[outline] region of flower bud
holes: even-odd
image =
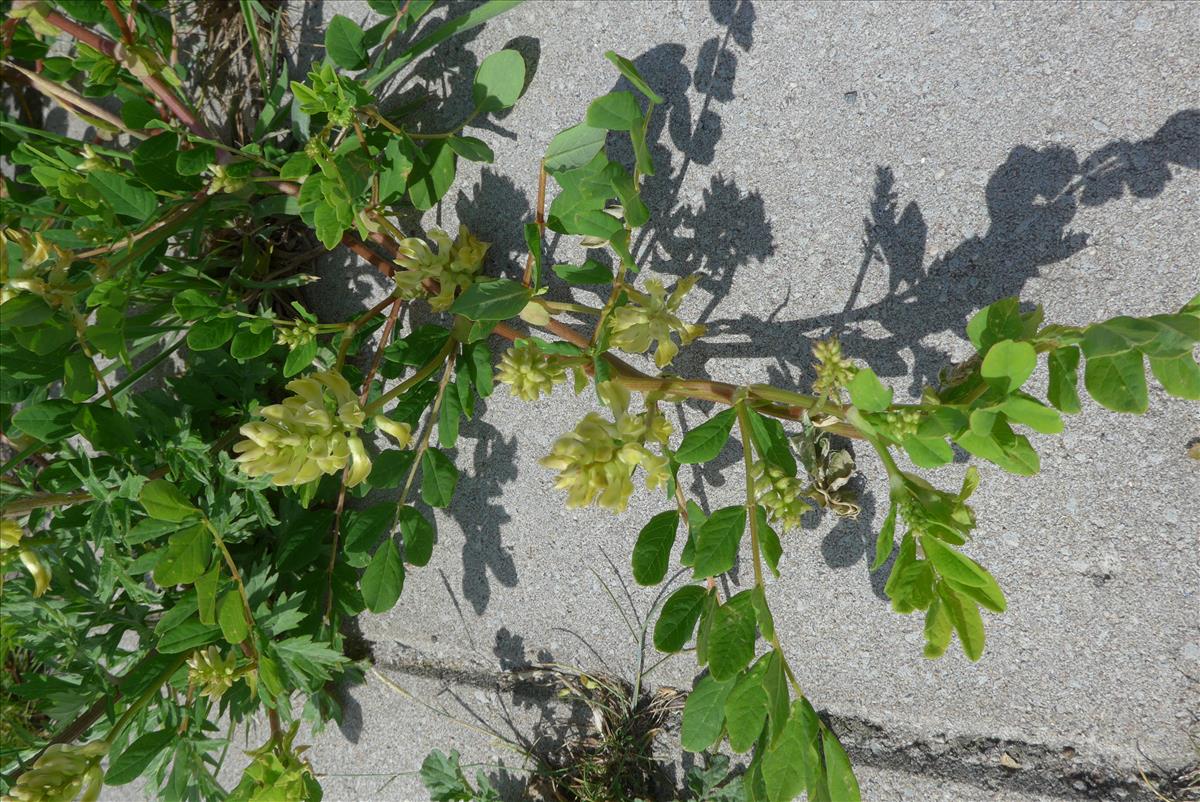
[[[4,798],[4,802],[69,802],[77,799],[81,802],[93,802],[98,798],[103,782],[103,771],[99,762],[109,753],[110,745],[104,741],[95,741],[84,745],[56,744],[49,746],[32,766],[18,777],[16,782]]]
[[[489,245],[475,238],[464,225],[460,225],[458,235],[453,242],[445,231],[431,228],[426,235],[436,246],[436,251],[424,240],[417,238],[407,238],[400,241],[395,262],[406,270],[394,276],[397,296],[409,299],[419,297],[426,292],[424,282],[429,279],[438,281],[439,292],[428,300],[436,311],[443,311],[451,305],[457,293],[471,285],[479,271]]]
[[[375,426],[397,441],[398,447],[403,448],[407,446],[411,439],[411,425],[407,423],[396,422],[382,415],[378,415],[373,418]]]
[[[833,394],[848,384],[857,371],[851,360],[843,357],[839,340],[835,337],[824,341],[817,342],[813,347],[813,353],[819,364],[816,367],[817,378],[813,386],[814,391],[820,394]]]
[[[38,552],[32,549],[23,548],[18,551],[19,558],[33,579],[35,587],[33,597],[41,597],[49,587],[52,576],[51,570]]]
[[[243,673],[237,669],[237,659],[233,653],[223,657],[215,645],[210,645],[205,649],[196,651],[187,659],[189,684],[201,688],[201,693],[216,703],[223,695]]]
[[[526,401],[535,401],[543,394],[550,394],[555,384],[565,381],[566,376],[565,369],[549,355],[545,354],[535,347],[524,343],[519,343],[506,351],[502,357],[495,379],[509,386],[511,394]]]
[[[550,321],[550,314],[546,307],[542,304],[535,301],[531,301],[519,312],[519,317],[526,322],[538,326],[546,326]]]

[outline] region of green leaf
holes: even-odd
[[[451,186],[455,176],[457,155],[445,139],[432,140],[420,150],[416,162],[408,178],[408,192],[410,200],[418,210],[425,211],[433,208]]]
[[[218,627],[204,624],[194,618],[172,628],[161,636],[156,646],[159,652],[166,654],[177,654],[193,650],[199,647],[206,645],[214,640],[218,632]]]
[[[543,162],[546,170],[551,175],[581,167],[590,163],[605,145],[607,130],[584,124],[580,124],[560,131],[550,142]]]
[[[763,685],[768,697],[768,713],[770,726],[768,746],[773,745],[782,733],[788,721],[790,696],[783,654],[773,649],[766,659],[769,661],[763,679]]]
[[[216,593],[218,589],[221,569],[220,561],[218,561],[204,574],[195,581],[195,587],[197,595],[199,621],[207,625],[212,625],[216,623],[215,613],[216,607]]]
[[[0,321],[5,329],[10,328],[34,326],[54,316],[54,311],[41,297],[28,293],[22,293],[4,302]]]
[[[179,171],[179,175],[198,175],[208,169],[210,164],[217,163],[217,150],[212,145],[201,142],[194,144],[186,150],[181,150],[175,156],[175,169]]]
[[[504,49],[492,54],[483,60],[476,74],[472,90],[473,98],[476,108],[482,112],[492,112],[511,107],[520,97],[524,88],[526,67],[524,60],[519,52],[509,49]]]
[[[150,222],[158,205],[157,198],[153,192],[133,185],[117,173],[95,169],[87,174],[87,182],[98,191],[115,213],[135,219],[139,225]]]
[[[346,70],[361,70],[369,64],[364,32],[361,27],[348,18],[341,15],[335,15],[326,26],[325,45],[327,54],[334,63]]]
[[[216,317],[195,323],[188,332],[186,339],[188,347],[194,351],[200,351],[213,350],[220,347],[232,338],[236,329],[236,321],[232,318]]]
[[[825,728],[822,733],[826,774],[830,799],[840,802],[861,802],[861,793],[848,757],[837,738],[829,729]]]
[[[923,653],[926,658],[931,659],[939,658],[945,653],[953,633],[953,625],[940,598],[935,598],[926,613],[924,628],[924,634],[926,641]]]
[[[968,323],[967,334],[977,351],[984,353],[999,341],[1017,339],[1022,336],[1024,326],[1017,298],[1004,298],[979,311]]]
[[[691,638],[708,594],[704,588],[698,585],[685,585],[672,593],[664,603],[654,630],[653,640],[656,648],[661,651],[670,653],[680,651]]]
[[[318,351],[318,342],[314,339],[306,342],[289,351],[288,355],[284,361],[283,372],[284,377],[291,377],[306,370],[312,366]]]
[[[786,433],[781,423],[776,419],[767,417],[752,409],[748,409],[748,416],[752,441],[760,457],[770,465],[782,469],[787,476],[796,476],[797,465]]]
[[[642,125],[643,119],[641,110],[633,94],[627,91],[616,91],[598,98],[589,105],[586,116],[586,124],[598,128],[622,131],[630,131]]]
[[[134,444],[135,434],[126,417],[114,411],[102,402],[81,405],[72,423],[76,431],[85,437],[96,450],[112,453],[119,453],[129,450]]]
[[[940,575],[961,584],[973,586],[984,587],[995,583],[989,573],[978,564],[955,549],[932,536],[922,534],[921,543],[926,555]]]
[[[129,128],[139,130],[144,129],[151,120],[162,120],[152,104],[140,98],[134,97],[122,104],[120,110],[121,121]]]
[[[435,531],[432,523],[416,508],[406,505],[400,509],[398,518],[405,546],[405,558],[410,564],[420,567],[427,565],[431,557],[435,538]]]
[[[204,319],[216,313],[220,308],[216,301],[206,294],[190,287],[180,292],[172,298],[172,306],[183,321],[192,321]]]
[[[1153,375],[1170,395],[1189,400],[1200,400],[1200,367],[1190,354],[1170,358],[1150,357],[1149,361]]]
[[[427,449],[422,458],[421,496],[423,500],[432,507],[446,507],[450,504],[458,478],[458,471],[451,460],[442,452],[436,449]]]
[[[353,509],[346,511],[343,519],[342,528],[343,549],[348,563],[355,567],[363,567],[368,563],[367,555],[385,535],[390,533],[393,522],[394,505],[390,503],[380,503],[364,509]]]
[[[713,746],[721,736],[723,728],[726,701],[735,686],[735,680],[718,681],[710,673],[697,681],[686,701],[683,712],[680,737],[682,746],[686,751],[701,752]]]
[[[656,585],[663,580],[669,566],[671,551],[675,542],[679,519],[678,510],[670,510],[653,516],[640,532],[633,550],[631,559],[634,578],[637,583],[644,586]]]
[[[988,351],[984,358],[980,369],[982,378],[1001,393],[1012,393],[1021,387],[1035,369],[1037,361],[1035,348],[1029,343],[1022,341],[1004,340],[994,344]]]
[[[775,578],[779,578],[780,574],[778,567],[779,561],[782,556],[782,547],[778,535],[768,522],[764,508],[760,505],[756,505],[755,512],[758,522],[758,526],[760,546],[763,558],[772,574]]]
[[[200,514],[200,512],[176,486],[164,479],[156,479],[147,482],[140,491],[139,500],[149,516],[155,519],[174,522],[180,522]]]
[[[72,402],[79,403],[85,402],[96,393],[98,386],[96,377],[91,359],[81,352],[73,352],[67,356],[64,362],[63,387],[63,395]]]
[[[737,753],[745,753],[757,742],[767,720],[768,708],[768,696],[763,682],[770,658],[769,653],[759,660],[752,668],[741,675],[725,701],[725,722],[730,748]]]
[[[193,583],[208,569],[212,548],[212,539],[206,528],[199,523],[179,531],[170,536],[166,549],[153,570],[153,579],[159,586],[166,587]]]
[[[443,448],[454,448],[459,432],[459,426],[463,411],[460,398],[455,387],[453,392],[446,392],[443,397],[441,406],[439,410],[438,427],[438,443]]]
[[[966,656],[973,662],[979,660],[984,650],[985,636],[982,620],[976,604],[972,600],[962,598],[945,583],[938,583],[937,591],[946,612],[959,638]]]
[[[954,454],[953,450],[945,440],[939,437],[927,438],[916,436],[910,436],[902,439],[902,446],[916,467],[933,469],[952,462]]]
[[[44,442],[52,442],[73,432],[73,421],[79,406],[62,399],[55,399],[31,404],[20,409],[12,416],[13,423],[24,433]]]
[[[241,598],[237,589],[231,589],[222,596],[217,609],[217,619],[223,638],[231,645],[236,645],[244,641],[248,635],[249,631]]]
[[[682,464],[692,464],[710,461],[719,455],[729,437],[737,412],[731,407],[717,414],[685,435],[675,455],[676,461]]]
[[[612,62],[627,80],[652,103],[657,104],[664,103],[663,98],[653,91],[639,73],[632,61],[610,50],[605,52],[605,57]]]
[[[870,568],[871,572],[879,570],[887,560],[893,550],[894,542],[894,536],[898,507],[895,502],[890,502],[889,510],[876,541],[875,554],[874,560]]]
[[[1077,388],[1078,382],[1078,366],[1080,359],[1080,349],[1075,346],[1059,347],[1049,353],[1047,359],[1049,371],[1049,380],[1047,398],[1056,408],[1067,414],[1076,414],[1080,412],[1080,401]]]
[[[775,629],[774,620],[767,601],[764,586],[756,585],[751,591],[751,598],[757,624],[765,641],[775,641]]]
[[[405,570],[398,550],[393,540],[389,538],[382,543],[364,572],[360,584],[363,597],[369,610],[375,613],[381,613],[391,609],[395,604],[401,594],[405,575]]]
[[[1040,433],[1047,434],[1055,434],[1063,431],[1063,422],[1059,413],[1053,409],[1044,405],[1032,398],[1019,393],[1010,396],[998,407],[1010,420],[1023,424]]]
[[[716,609],[708,645],[708,667],[713,676],[720,680],[734,677],[754,658],[756,623],[754,610],[748,592],[744,591],[729,599]]]
[[[471,802],[476,797],[473,790],[463,774],[460,764],[460,757],[457,750],[452,750],[448,758],[440,750],[434,749],[423,761],[420,771],[420,779],[430,793],[432,802]]]
[[[473,162],[490,163],[494,162],[494,152],[484,141],[475,137],[454,135],[448,139],[449,147],[459,156]]]
[[[488,321],[503,320],[516,316],[525,307],[532,295],[532,290],[517,282],[507,279],[500,278],[474,284],[455,300],[449,310],[453,313],[459,314],[472,320]]]
[[[238,329],[233,338],[230,348],[231,355],[236,359],[243,361],[256,358],[267,352],[274,342],[274,329],[270,327],[256,332],[251,328],[244,327]]]
[[[535,222],[525,223],[523,231],[525,241],[532,259],[532,265],[530,285],[535,292],[541,286],[542,278],[543,246],[541,227]]]
[[[1119,412],[1144,413],[1148,410],[1148,389],[1144,372],[1143,357],[1140,352],[1130,350],[1103,356],[1088,356],[1085,367],[1085,386],[1093,398],[1108,409]]]
[[[135,740],[111,761],[104,777],[104,784],[110,786],[118,786],[127,784],[139,778],[157,756],[176,740],[177,735],[173,728],[168,728],[143,734]]]
[[[874,371],[869,368],[860,368],[847,386],[853,405],[862,411],[871,413],[884,411],[892,404],[893,396],[893,390],[883,385],[879,380]]]
[[[697,579],[718,575],[731,569],[735,561],[740,542],[745,530],[746,518],[746,509],[744,505],[736,505],[716,510],[700,527],[695,536],[694,575]]]
[[[613,273],[610,267],[592,259],[587,259],[582,266],[567,264],[557,264],[552,267],[553,271],[562,279],[568,283],[581,285],[594,284],[607,284],[613,281]]]
[[[772,745],[767,748],[762,758],[761,769],[767,792],[767,798],[772,802],[789,802],[808,790],[813,790],[814,784],[808,780],[819,772],[820,755],[818,748],[820,733],[819,721],[807,700],[799,699],[793,703],[785,726]],[[809,799],[814,799],[811,793]]]
[[[1035,475],[1040,469],[1040,458],[1026,437],[1014,434],[1003,417],[996,415],[991,430],[984,432],[967,430],[955,438],[955,442],[974,455],[992,462],[1005,470],[1018,475]],[[982,411],[977,409],[973,416]]]

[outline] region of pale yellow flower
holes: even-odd
[[[643,353],[656,343],[654,358],[656,365],[661,368],[669,364],[680,348],[670,336],[677,333],[681,345],[686,345],[705,332],[704,325],[684,324],[676,314],[686,294],[700,277],[695,273],[677,283],[669,296],[660,281],[651,278],[645,282],[645,294],[631,293],[629,303],[614,310],[611,316],[611,341],[614,346],[630,353]]]

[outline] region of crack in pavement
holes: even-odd
[[[854,761],[862,765],[967,784],[993,791],[1007,790],[1071,800],[1127,800],[1131,802],[1162,800],[1146,782],[1150,781],[1164,795],[1183,788],[1183,780],[1196,766],[1144,771],[1144,777],[1134,770],[1080,756],[1074,747],[992,737],[931,735],[899,731],[872,720],[818,711],[837,734]],[[495,670],[424,657],[410,652],[375,660],[375,667],[416,677],[524,697],[532,688],[543,691],[554,683],[553,670],[531,665],[526,669]]]

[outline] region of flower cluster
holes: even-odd
[[[68,271],[72,261],[71,253],[46,240],[41,234],[12,229],[4,229],[0,234],[0,305],[24,291],[41,297],[51,306],[58,306],[72,293],[68,287]],[[20,262],[10,266],[7,247],[10,242],[16,245],[20,253]]]
[[[684,324],[676,314],[685,296],[699,278],[699,274],[693,274],[678,282],[669,295],[659,280],[646,280],[645,294],[629,292],[630,303],[615,309],[611,317],[611,343],[628,353],[645,353],[655,341],[657,345],[654,355],[656,365],[661,368],[669,364],[680,348],[671,337],[672,333],[678,333],[681,345],[686,345],[704,333],[706,327],[696,324]]]
[[[52,576],[51,570],[38,552],[31,548],[21,546],[21,541],[24,535],[21,526],[12,520],[0,520],[0,555],[10,556],[4,553],[16,548],[18,557],[29,573],[34,582],[34,597],[41,597],[49,587]],[[0,558],[0,566],[4,562]]]
[[[297,721],[287,732],[272,737],[261,747],[246,753],[251,760],[238,784],[230,793],[225,802],[257,802],[263,800],[274,802],[303,802],[307,800],[320,799],[321,790],[309,763],[300,756],[307,747],[294,747],[293,743],[299,726]]]
[[[458,292],[470,286],[481,267],[489,244],[482,242],[472,235],[465,225],[460,225],[457,237],[452,241],[445,231],[431,228],[427,237],[436,245],[436,251],[424,240],[417,238],[407,238],[400,241],[395,262],[406,270],[395,274],[396,292],[402,298],[411,299],[421,296],[425,291],[423,283],[430,278],[439,284],[438,293],[429,299],[433,310],[443,311],[450,306]]]
[[[794,476],[790,476],[778,467],[766,465],[762,462],[754,462],[751,467],[754,488],[758,503],[764,507],[769,519],[786,531],[800,529],[802,515],[813,508],[804,501],[805,491],[803,483]]]
[[[900,517],[914,533],[929,535],[953,542],[960,543],[966,540],[975,525],[974,513],[965,501],[975,486],[965,483],[961,493],[955,494],[937,489],[924,480],[910,473],[903,473],[904,488],[892,494],[897,504]]]
[[[208,195],[223,193],[234,194],[246,187],[249,182],[249,176],[244,174],[244,170],[235,170],[219,164],[210,164],[208,168],[213,176],[207,190]]]
[[[906,409],[897,411],[887,412],[885,416],[886,425],[891,434],[898,440],[902,440],[908,437],[916,435],[917,431],[922,419],[921,413],[917,410]]]
[[[245,673],[238,669],[236,656],[231,652],[223,657],[215,645],[210,645],[205,649],[196,651],[187,659],[189,685],[201,688],[201,693],[216,703],[230,687]]]
[[[628,393],[610,382],[599,385],[616,414],[616,421],[610,420],[597,413],[588,413],[575,429],[557,440],[550,454],[541,460],[541,464],[559,472],[555,487],[568,490],[567,508],[579,508],[595,503],[614,512],[623,512],[633,491],[632,474],[639,465],[645,472],[646,487],[653,489],[665,484],[670,477],[669,461],[665,456],[651,452],[645,443],[666,444],[672,430],[670,423],[653,405],[640,414],[626,413]]]
[[[552,357],[525,342],[519,342],[503,354],[496,376],[496,380],[508,385],[512,395],[526,401],[536,401],[542,393],[550,394],[555,384],[565,381],[566,372],[564,367],[556,363]]]
[[[276,331],[276,340],[278,344],[285,345],[291,350],[306,345],[314,340],[318,332],[317,325],[303,320],[297,320],[294,325],[279,327]]]
[[[78,797],[81,802],[92,802],[98,798],[103,785],[104,774],[100,761],[109,752],[110,744],[104,741],[94,741],[85,745],[51,744],[29,770],[21,774],[3,802],[71,802]]]
[[[840,343],[836,337],[818,342],[813,346],[813,355],[818,361],[816,368],[817,378],[812,387],[817,394],[833,394],[848,384],[857,371],[851,360],[843,356]]]
[[[334,371],[323,371],[289,382],[286,387],[294,394],[281,403],[264,407],[259,412],[263,419],[245,424],[239,430],[246,438],[233,446],[240,468],[249,476],[270,476],[274,485],[302,485],[323,475],[335,473],[349,467],[345,483],[351,487],[363,481],[371,471],[371,463],[359,434],[366,416],[357,396],[343,377]],[[401,447],[406,446],[411,435],[411,427],[377,415],[375,425],[395,438]]]

